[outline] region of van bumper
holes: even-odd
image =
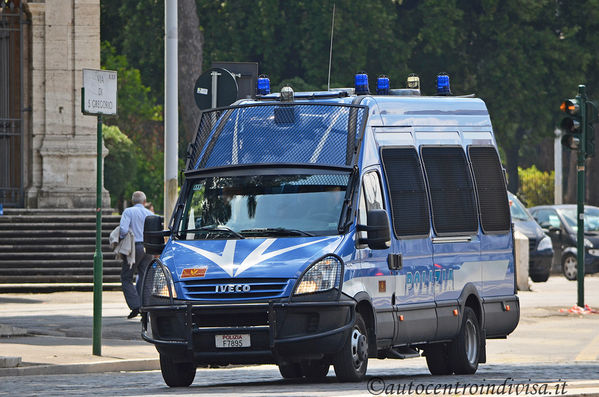
[[[233,304],[201,304],[189,302],[164,306],[142,307],[142,339],[154,344],[159,352],[183,361],[193,361],[199,365],[205,364],[222,365],[232,364],[269,363],[307,359],[317,359],[336,353],[341,349],[355,322],[355,300],[347,298],[332,302],[280,302]],[[250,346],[241,348],[216,348],[216,335],[241,335],[249,335]]]

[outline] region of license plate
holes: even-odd
[[[217,348],[235,348],[250,347],[251,345],[250,338],[250,334],[228,334],[226,335],[215,335],[215,344]]]

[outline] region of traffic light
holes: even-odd
[[[561,105],[559,109],[569,115],[561,121],[560,127],[564,133],[561,140],[562,145],[572,150],[581,150],[582,138],[581,124],[582,118],[579,98],[565,100]]]
[[[596,103],[591,101],[586,101],[586,119],[585,121],[587,125],[586,136],[586,157],[593,157],[595,154],[595,141],[594,124],[599,121],[598,108]]]

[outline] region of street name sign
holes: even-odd
[[[117,111],[117,71],[107,70],[83,69],[82,112],[88,115],[116,115]]]

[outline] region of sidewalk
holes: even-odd
[[[141,327],[139,319],[127,320],[128,309],[120,291],[103,291],[102,357],[92,355],[93,292],[62,292],[39,294],[0,294],[0,333],[8,336],[0,336],[0,364],[14,364],[14,360],[21,360],[19,367],[0,368],[0,376],[85,373],[94,372],[137,371],[159,369],[158,354],[154,346],[141,340],[140,333]],[[507,341],[488,341],[489,362],[500,363],[531,362],[594,361],[599,358],[599,340],[592,331],[599,323],[599,314],[578,315],[558,312],[560,308],[568,309],[576,303],[576,283],[567,281],[561,276],[552,276],[547,283],[532,283],[532,292],[520,292],[521,314],[520,325]],[[572,329],[585,336],[580,342],[570,341],[570,349],[548,349],[551,337],[540,337],[540,327],[551,331],[553,336],[568,331],[563,321],[570,317]],[[586,277],[585,282],[587,303],[594,309],[599,309],[599,277]]]
[[[154,346],[142,340],[140,336],[140,317],[130,320],[125,319],[129,310],[120,291],[103,291],[102,343],[101,356],[93,356],[92,351],[93,311],[93,292],[62,292],[38,294],[0,294],[0,372],[0,376],[55,374],[67,374],[97,372],[151,370],[159,369],[158,354]],[[17,368],[13,366],[15,359],[21,362]]]

